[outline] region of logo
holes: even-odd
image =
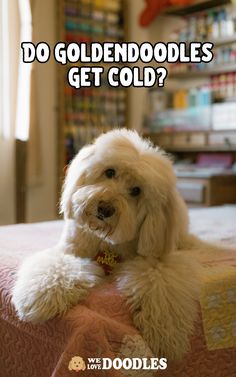
[[[78,356],[74,356],[74,358],[73,356],[69,363],[68,368],[70,371],[74,371],[76,372],[83,371],[87,368],[86,367],[85,363],[82,357]]]
[[[86,370],[106,370],[113,369],[117,370],[121,369],[128,370],[159,370],[157,369],[163,370],[167,368],[167,359],[163,358],[157,359],[159,358],[123,358],[125,359],[117,358],[113,359],[107,358],[88,358],[87,367],[82,357],[78,356],[74,356],[70,361],[68,367],[69,371],[75,371],[77,372]]]

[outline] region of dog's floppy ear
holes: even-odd
[[[160,258],[171,251],[177,249],[179,240],[184,231],[187,226],[187,215],[184,203],[177,192],[175,190],[169,193],[167,200],[158,207],[153,207],[146,216],[140,230],[138,246],[138,254],[145,256],[154,256]]]
[[[76,189],[83,184],[83,182],[87,165],[86,161],[93,155],[95,147],[94,145],[88,145],[81,149],[79,153],[75,157],[70,164],[68,168],[65,180],[63,186],[62,194],[60,204],[60,213],[64,213],[64,218],[73,218],[71,198]]]

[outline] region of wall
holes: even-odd
[[[57,134],[56,130],[57,120],[57,109],[56,111],[57,99],[56,74],[57,74],[56,65],[52,58],[45,64],[35,64],[36,82],[37,90],[36,95],[38,108],[36,108],[38,120],[41,164],[42,172],[40,181],[34,185],[30,185],[27,190],[27,222],[31,222],[55,219],[57,210],[56,206],[57,194],[56,196],[57,179],[56,175],[57,169]],[[55,0],[41,0],[36,2],[34,12],[34,36],[35,41],[45,41],[52,47],[56,44],[56,24],[57,18]]]

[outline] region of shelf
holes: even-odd
[[[236,72],[236,63],[228,65],[227,65],[210,69],[201,70],[197,71],[175,72],[169,70],[169,73],[168,78],[176,79],[191,78],[197,78],[206,77],[219,74],[227,73]]]
[[[220,37],[216,39],[211,39],[207,37],[208,38],[206,38],[208,42],[213,43],[214,45],[214,47],[219,47],[224,45],[236,43],[236,34],[232,34],[234,35]],[[198,39],[197,42],[205,43],[206,41],[206,40],[204,40]],[[189,49],[191,41],[187,41],[186,44],[188,48]],[[180,41],[180,40],[176,43],[181,43],[184,41]]]
[[[216,145],[216,146],[204,146],[180,147],[173,147],[175,146],[169,147],[162,147],[168,152],[173,152],[171,153],[177,152],[175,153],[186,152],[235,152],[236,150],[236,146],[231,147],[227,147],[221,146]]]
[[[198,12],[209,9],[215,7],[229,4],[232,2],[229,0],[196,0],[195,2],[186,6],[182,6],[170,7],[165,10],[162,14],[168,15],[179,16],[186,16],[186,15]]]
[[[212,135],[216,135],[216,134],[225,136],[230,135],[234,132],[236,135],[236,130],[228,130],[220,131],[210,130],[206,131],[202,130],[194,130],[196,131],[190,130],[192,131],[177,131],[167,132],[163,131],[157,132],[145,132],[143,136],[150,139],[156,144],[160,145],[165,151],[172,153],[189,153],[194,152],[192,153],[201,152],[236,152],[236,144],[229,145],[221,144],[210,144],[208,138]],[[191,139],[192,135],[196,136],[197,134],[204,135],[204,140],[202,144],[194,143],[193,139],[192,139],[184,145],[185,144],[177,145],[173,145],[173,139],[177,136],[189,136]]]
[[[191,130],[171,131],[172,130],[166,131],[145,131],[143,134],[144,137],[154,137],[160,135],[171,135],[169,136],[184,134],[197,134],[195,133],[207,134],[207,135],[211,133],[218,134],[223,134],[236,133],[236,128],[234,129],[228,129],[220,130],[210,129],[206,130],[200,129],[199,128],[195,130]]]
[[[236,42],[236,34],[233,34],[235,35],[221,37],[215,40],[214,39],[210,41],[210,42],[214,44],[214,47],[223,46],[221,45],[231,44]]]

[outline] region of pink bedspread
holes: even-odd
[[[78,373],[67,368],[73,356],[81,356],[88,366],[90,358],[138,358],[150,357],[150,351],[137,330],[133,327],[131,317],[124,301],[113,285],[108,285],[92,292],[86,301],[69,311],[63,319],[55,319],[41,325],[34,325],[18,321],[10,302],[12,286],[15,278],[15,272],[20,261],[31,253],[53,245],[58,239],[62,226],[61,221],[37,224],[0,227],[0,293],[0,377],[67,377],[81,375],[85,377],[94,376],[103,376],[114,377],[129,376],[202,377],[236,377],[236,348],[231,348],[211,351],[207,350],[202,324],[200,310],[195,332],[191,342],[191,350],[179,364],[172,364],[168,362],[167,370],[157,372],[124,370],[91,370],[87,369]],[[197,229],[199,223],[202,227],[203,217],[209,228],[210,219],[224,219],[224,225],[228,218],[224,216],[225,211],[236,219],[236,207],[218,209],[218,213],[209,211],[201,215],[201,210],[194,210],[191,217]],[[214,225],[214,236],[217,232],[216,223]],[[232,228],[231,220],[228,226]],[[220,231],[222,226],[218,223]],[[207,238],[206,231],[203,236]],[[209,229],[209,233],[213,231],[213,229]]]

